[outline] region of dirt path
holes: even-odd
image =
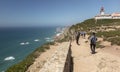
[[[75,41],[73,42],[72,42],[71,46],[72,44],[72,49],[73,63],[74,63],[73,66],[74,64],[73,72],[120,72],[120,57],[117,56],[106,52],[101,51],[101,49],[97,49],[96,52],[98,53],[94,54],[91,54],[91,51],[89,47],[89,42],[85,43],[87,42],[84,42],[89,40],[81,38],[80,39],[79,41],[80,45],[77,45]]]

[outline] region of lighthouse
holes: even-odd
[[[107,12],[105,15],[105,11],[103,6],[102,8],[101,6],[100,13],[94,17],[96,19],[94,20],[101,19],[120,19],[120,12],[116,12],[111,14],[107,14]]]
[[[104,11],[104,7],[102,7],[101,6],[100,15],[104,15],[105,14]]]

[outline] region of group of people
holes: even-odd
[[[97,38],[95,34],[95,32],[93,32],[89,39],[90,40],[90,44],[91,52],[93,54],[97,53],[95,51]],[[84,39],[86,35],[86,32],[82,31],[84,32],[78,32],[80,31],[76,32],[76,41],[77,45],[81,45],[79,43],[79,39],[81,35]]]

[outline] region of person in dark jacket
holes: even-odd
[[[84,30],[83,34],[83,38],[87,37],[86,36],[86,32]]]
[[[90,38],[90,46],[92,53],[93,54],[97,53],[95,51],[97,38],[94,32],[93,32],[91,37]]]
[[[79,43],[80,34],[79,30],[77,33],[76,31],[76,41],[77,45],[81,45]]]

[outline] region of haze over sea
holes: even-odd
[[[23,28],[0,28],[0,72],[4,71],[9,67],[14,64],[19,62],[24,59],[24,58],[38,47],[44,43],[52,40],[53,37],[56,33],[56,28],[58,27],[33,27],[27,28],[29,27],[25,27]]]

